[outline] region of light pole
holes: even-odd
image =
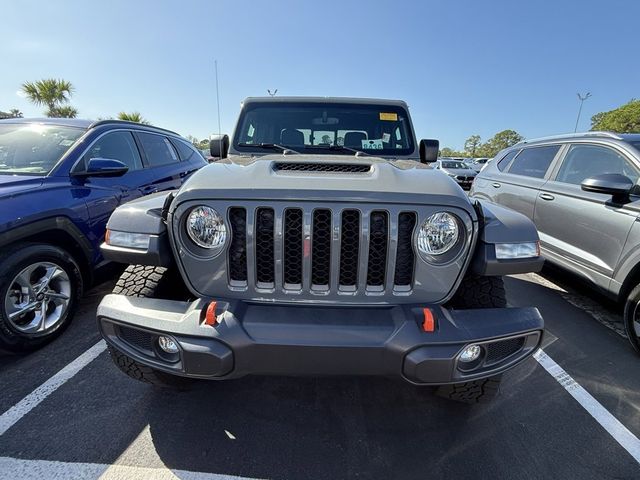
[[[580,101],[580,105],[574,130],[574,133],[577,132],[577,129],[581,114],[582,108],[584,101],[592,96],[593,95],[589,92],[588,92],[584,95],[579,94],[581,93],[577,93],[577,95]]]

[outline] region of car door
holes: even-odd
[[[141,196],[147,181],[140,152],[131,131],[125,130],[116,130],[107,132],[96,139],[89,147],[79,162],[74,166],[73,171],[82,171],[86,169],[87,162],[93,158],[105,158],[118,160],[124,163],[129,169],[124,175],[117,177],[89,177],[74,181],[71,194],[83,198],[87,206],[90,220],[90,240],[95,243],[99,242],[104,235],[107,220],[117,206]]]
[[[612,275],[632,226],[637,219],[640,202],[638,197],[632,196],[630,204],[614,204],[610,195],[582,191],[581,186],[582,181],[595,175],[606,173],[619,173],[627,176],[636,184],[640,175],[640,170],[621,150],[602,144],[576,143],[568,146],[563,159],[553,176],[540,191],[535,210],[534,220],[540,233],[541,245],[549,258],[587,277],[595,283],[606,288]]]
[[[144,188],[144,194],[179,188],[183,179],[187,176],[188,172],[187,164],[180,161],[177,151],[167,136],[156,133],[137,131],[135,134],[143,153],[143,157],[147,178],[147,182]]]
[[[488,180],[489,186],[485,186],[485,190],[492,191],[491,199],[495,202],[513,209],[533,219],[535,205],[539,190],[546,182],[550,168],[560,149],[559,145],[528,146],[517,152],[512,152],[498,163],[496,171],[501,173],[493,174]],[[508,161],[509,155],[513,155],[512,160]],[[502,166],[503,172],[499,171]]]

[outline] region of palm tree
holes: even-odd
[[[47,112],[47,116],[57,118],[76,118],[78,111],[74,107],[66,105],[68,106],[58,106],[51,109]]]
[[[117,118],[120,120],[128,121],[142,124],[147,125],[151,125],[151,123],[143,117],[140,113],[136,111],[137,112],[122,112],[118,113]]]
[[[10,115],[14,118],[21,118],[23,117],[23,113],[18,109],[14,109],[16,108],[9,110]]]
[[[70,82],[62,79],[43,79],[35,82],[25,82],[22,86],[22,91],[30,101],[36,105],[48,107],[46,114],[48,117],[59,116],[60,111],[56,110],[63,104],[68,103],[75,89]],[[73,116],[77,114],[77,110],[71,109],[75,112]],[[69,110],[62,113],[71,113]]]

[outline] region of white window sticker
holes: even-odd
[[[367,140],[362,140],[362,149],[365,150],[380,150],[384,149],[383,143],[382,139],[371,139]]]
[[[391,138],[390,134],[388,133],[384,133],[382,137],[383,144],[384,143],[389,143]]]

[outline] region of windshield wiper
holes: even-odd
[[[287,146],[271,143],[258,143],[254,144],[244,143],[239,143],[238,146],[241,147],[255,147],[267,149],[286,151],[290,151],[297,154],[301,153]]]
[[[348,147],[341,145],[314,145],[312,146],[305,146],[305,149],[325,149],[343,151],[348,151],[367,156],[371,155],[363,151]]]

